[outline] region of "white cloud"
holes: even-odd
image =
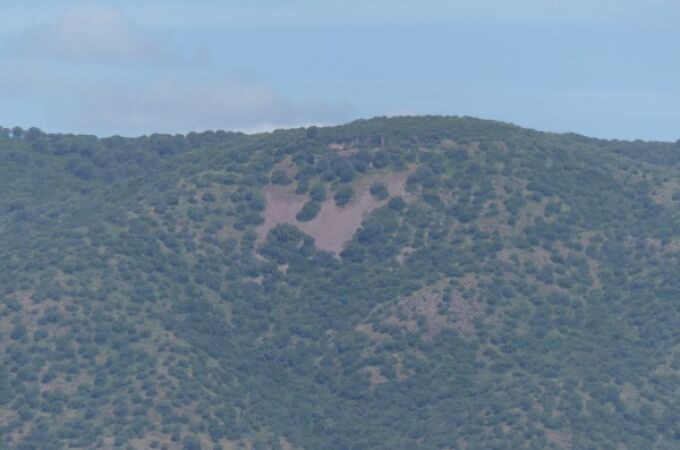
[[[80,8],[70,10],[54,20],[19,31],[5,46],[4,64],[0,65],[0,104],[23,105],[24,110],[33,110],[36,117],[46,118],[43,123],[25,124],[83,133],[136,135],[157,132],[171,133],[210,129],[258,131],[280,127],[335,123],[348,117],[351,109],[347,104],[313,99],[301,99],[287,96],[255,77],[239,76],[222,76],[204,70],[210,57],[208,48],[196,48],[192,57],[182,56],[180,49],[167,46],[115,9],[105,8]]]
[[[149,36],[134,22],[124,17],[118,10],[104,7],[88,7],[68,10],[55,20],[39,25],[29,27],[19,32],[9,42],[6,48],[12,56],[37,59],[60,60],[71,62],[119,63],[135,62],[154,63],[168,62],[176,58],[161,42]]]
[[[259,80],[246,77],[226,77],[218,80],[163,79],[145,83],[129,82],[114,83],[94,82],[73,88],[67,98],[53,99],[47,103],[49,114],[60,128],[99,134],[139,135],[155,132],[172,133],[211,129],[239,130],[248,132],[303,125],[336,123],[348,119],[352,108],[347,104],[314,100],[294,99],[283,95]]]

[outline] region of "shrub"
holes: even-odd
[[[402,197],[401,196],[397,196],[392,198],[391,198],[388,203],[388,207],[393,210],[398,212],[401,211],[407,207],[406,203]]]
[[[316,201],[310,200],[304,204],[301,210],[297,213],[296,218],[297,220],[302,222],[309,221],[315,218],[318,214],[322,206]]]
[[[275,169],[277,170],[274,170],[271,176],[270,180],[272,184],[285,185],[289,184],[291,183],[291,179],[290,179],[285,171],[280,169]]]
[[[354,194],[354,190],[351,185],[341,185],[336,191],[334,197],[335,201],[338,206],[343,207],[348,204]]]
[[[376,182],[371,185],[370,189],[370,193],[375,197],[380,200],[382,200],[386,199],[389,195],[388,189],[387,188],[384,183],[380,182]]]
[[[310,195],[311,200],[318,202],[323,202],[326,198],[326,191],[324,185],[321,183],[319,183],[315,185],[311,188]]]

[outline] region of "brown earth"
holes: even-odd
[[[375,366],[367,366],[363,368],[362,367],[361,371],[368,374],[370,378],[370,385],[371,389],[374,389],[381,384],[389,382],[389,379],[384,376],[381,372],[379,367]]]
[[[264,240],[269,231],[279,224],[292,224],[313,238],[317,248],[338,254],[342,251],[346,243],[350,241],[368,213],[385,204],[387,200],[378,200],[370,194],[369,190],[372,183],[379,181],[385,183],[391,196],[407,196],[405,189],[406,180],[412,169],[406,171],[372,175],[362,179],[354,184],[355,194],[350,203],[342,207],[337,206],[333,198],[333,193],[329,192],[327,198],[322,204],[321,209],[316,218],[307,222],[300,222],[296,220],[296,215],[309,198],[305,195],[295,195],[294,186],[267,185],[263,190],[266,204],[264,215],[265,222],[257,230],[260,242]]]

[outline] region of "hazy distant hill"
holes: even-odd
[[[0,448],[17,449],[379,449],[678,449],[680,443],[680,143],[623,142],[537,132],[502,123],[467,118],[407,117],[359,121],[339,127],[286,130],[257,135],[211,132],[129,138],[45,134],[36,129],[0,130]]]

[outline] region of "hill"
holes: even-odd
[[[15,449],[434,449],[676,449],[680,434],[680,143],[607,141],[570,134],[543,133],[493,121],[452,117],[405,117],[364,120],[337,127],[283,130],[262,134],[211,132],[131,138],[46,134],[37,129],[0,129],[0,448]]]

